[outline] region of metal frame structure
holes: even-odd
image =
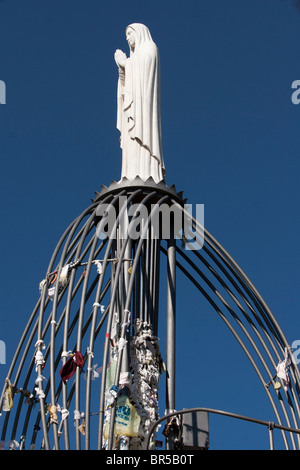
[[[252,365],[272,407],[286,449],[299,449],[300,435],[291,431],[299,428],[299,392],[300,378],[298,366],[292,361],[290,368],[290,382],[288,390],[274,388],[276,367],[290,347],[285,336],[276,319],[255,287],[234,260],[209,232],[186,210],[182,193],[177,193],[174,186],[169,187],[163,182],[155,184],[151,178],[146,183],[137,178],[132,182],[125,179],[108,187],[103,186],[89,207],[70,224],[63,234],[54,251],[41,286],[41,294],[27,324],[12,361],[2,393],[0,403],[2,409],[8,384],[12,384],[13,406],[10,411],[2,412],[1,441],[20,442],[20,448],[65,449],[114,449],[121,445],[116,440],[114,430],[117,408],[117,396],[111,396],[107,407],[108,383],[111,379],[109,367],[114,353],[114,372],[110,390],[120,392],[120,377],[127,373],[132,376],[142,373],[132,370],[132,338],[144,332],[152,345],[152,354],[147,346],[152,369],[151,381],[160,376],[162,364],[158,349],[153,352],[153,346],[158,334],[161,258],[165,255],[167,260],[166,309],[167,328],[166,339],[166,410],[171,413],[175,410],[176,308],[176,272],[181,271],[207,301],[236,339]],[[191,230],[201,246],[201,250],[186,250],[173,231],[167,240],[151,237],[151,218],[164,204],[175,205],[190,222]],[[144,449],[151,429],[159,419],[157,411],[156,383],[147,384],[146,378],[144,384],[152,398],[152,407],[143,422],[143,433],[134,440],[136,448],[127,443],[127,448]],[[84,365],[76,368],[74,378],[64,383],[59,372],[76,350],[81,352]],[[148,208],[148,215],[137,239],[130,237],[130,227],[135,227],[142,207]],[[107,222],[110,211],[116,216],[109,238],[102,239],[100,235]],[[53,420],[45,411],[49,403],[55,406],[59,403],[62,419]],[[102,362],[101,380],[92,380],[100,357]],[[141,394],[140,401],[135,401],[136,408],[142,410],[145,396]],[[84,418],[84,438],[81,431]],[[130,208],[131,217],[126,217]],[[49,296],[51,287],[53,295]],[[67,265],[67,276],[64,269]]]

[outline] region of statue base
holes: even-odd
[[[168,187],[163,179],[158,183],[155,182],[151,176],[145,181],[138,176],[133,179],[134,180],[129,180],[125,177],[118,182],[112,180],[110,186],[101,185],[101,191],[99,192],[95,191],[95,197],[91,202],[100,202],[102,198],[110,194],[115,194],[125,189],[127,193],[131,193],[138,189],[142,189],[144,194],[150,192],[157,191],[157,193],[164,195],[168,195],[173,198],[177,202],[182,205],[186,203],[187,199],[183,199],[183,191],[177,192],[174,184]]]

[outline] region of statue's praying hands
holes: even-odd
[[[127,57],[125,53],[119,49],[117,49],[114,56],[116,63],[119,66],[117,67],[124,68],[125,66],[125,64]]]

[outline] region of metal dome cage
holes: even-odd
[[[43,280],[40,284],[40,296],[25,328],[10,366],[1,396],[2,423],[1,442],[10,442],[10,448],[29,449],[105,449],[156,449],[155,431],[159,416],[158,386],[161,374],[166,371],[166,397],[165,408],[171,417],[175,416],[175,385],[176,271],[180,270],[220,317],[244,351],[265,391],[281,431],[284,448],[299,449],[299,434],[291,432],[299,428],[299,370],[292,358],[290,347],[274,316],[256,289],[235,261],[202,225],[187,211],[183,195],[163,182],[156,184],[150,179],[144,182],[137,178],[131,182],[125,179],[102,188],[88,208],[74,220],[64,232],[53,253]],[[166,281],[166,363],[162,358],[158,337],[159,301],[162,265],[160,257],[166,257],[166,269],[163,274]],[[163,234],[163,217],[156,218],[159,222],[158,232],[153,237],[153,217],[159,215],[164,204],[166,208],[176,208],[186,223],[179,237],[173,216],[169,237]],[[202,250],[188,249],[191,233]],[[279,363],[285,368],[286,380],[276,372]],[[141,212],[145,207],[147,215],[141,220]]]

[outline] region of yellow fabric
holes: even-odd
[[[47,408],[50,415],[50,423],[53,423],[58,424],[57,413],[57,407],[54,405],[48,405],[48,407]]]
[[[5,411],[10,411],[13,406],[12,390],[13,386],[9,380],[10,379],[6,379],[7,388],[4,395],[3,405],[2,410]]]

